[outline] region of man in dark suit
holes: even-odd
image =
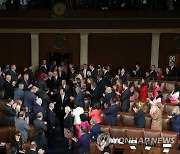
[[[58,72],[58,76],[61,80],[61,81],[65,79],[66,79],[66,73],[63,71],[61,66],[59,66],[57,72]]]
[[[13,101],[12,99],[8,99],[8,103],[3,106],[4,118],[4,125],[7,126],[15,126],[15,120],[16,110],[15,112],[16,105]]]
[[[44,152],[44,150],[40,149],[39,149],[37,153],[37,145],[35,141],[32,141],[30,144],[30,150],[25,153],[28,154],[43,154]]]
[[[43,121],[43,114],[40,112],[39,112],[36,117],[37,117],[33,122],[35,129],[35,135],[37,136],[39,131],[43,131],[43,134],[41,135],[45,136],[45,132],[47,131],[47,123]]]
[[[90,131],[91,141],[97,141],[98,136],[101,130],[100,126],[97,122],[96,119],[92,118],[91,119],[90,121],[91,127]]]
[[[107,70],[107,66],[106,66],[102,68],[104,74],[103,79],[105,82],[106,87],[107,86],[111,86],[111,75],[109,71]]]
[[[44,78],[37,81],[36,84],[39,88],[39,92],[40,91],[44,92],[47,87],[47,82],[46,84],[47,76],[44,77]]]
[[[120,108],[121,112],[128,112],[130,107],[130,96],[132,95],[129,88],[128,89],[128,84],[126,81],[123,85],[123,88],[124,90],[121,96],[120,95],[121,105],[121,110]]]
[[[36,103],[36,97],[38,96],[35,95],[38,90],[39,89],[35,86],[33,86],[31,90],[32,91],[25,91],[24,96],[24,105],[29,108],[27,109],[31,109],[29,110],[32,111],[33,107]]]
[[[96,70],[93,64],[90,64],[89,67],[91,72],[90,75],[92,78],[94,82],[96,82],[98,73],[98,72],[97,68]]]
[[[81,130],[80,128],[82,135],[79,139],[78,141],[76,138],[73,138],[71,139],[75,141],[77,146],[78,146],[78,153],[81,154],[89,153],[90,145],[90,141],[91,137],[89,133],[86,133],[86,127],[85,126],[81,126]]]
[[[143,73],[139,63],[136,64],[136,68],[137,69],[133,70],[134,77],[140,78],[143,77]]]
[[[42,104],[42,99],[40,98],[36,98],[36,104],[34,104],[33,109],[32,111],[34,115],[37,115],[40,111],[42,113],[44,118],[46,119],[47,116],[46,113],[45,109],[41,106]]]
[[[84,64],[83,67],[83,69],[81,69],[82,76],[85,78],[87,77],[88,68],[87,64]]]
[[[156,69],[156,66],[154,65],[152,65],[150,69],[150,72],[148,77],[151,78],[156,78],[157,77],[157,73],[155,69]]]
[[[37,96],[42,99],[42,106],[45,110],[45,112],[48,108],[49,103],[51,102],[50,97],[48,94],[49,94],[50,90],[49,88],[45,88],[45,91],[44,92],[40,91],[37,92]]]
[[[44,59],[42,62],[42,66],[41,64],[40,68],[44,73],[47,73],[49,70],[49,65],[47,65],[47,61]]]
[[[18,79],[22,76],[17,74],[19,73],[16,72],[16,65],[12,64],[14,65],[11,65],[11,69],[7,71],[7,75],[11,75],[13,81],[18,81]]]
[[[66,92],[66,95],[69,96],[71,95],[70,86],[66,84],[66,80],[65,79],[61,81],[61,85],[58,90],[58,93],[62,87],[63,88],[64,88]]]
[[[102,78],[102,76],[103,75],[99,74],[97,76],[97,88],[98,94],[97,99],[100,103],[100,99],[103,98],[103,94],[105,91],[105,82]]]
[[[23,102],[24,98],[24,93],[23,88],[24,90],[24,84],[23,83],[19,83],[18,86],[18,90],[17,88],[14,92],[14,101],[18,100],[22,100]]]
[[[33,85],[32,86],[32,82],[29,78],[29,75],[28,74],[24,74],[23,77],[23,78],[24,79],[20,80],[21,81],[19,82],[24,84],[24,90],[26,90],[30,89]]]
[[[175,62],[173,61],[171,61],[170,66],[170,76],[175,78],[177,75],[177,69],[175,65]]]
[[[79,86],[76,86],[75,91],[76,92],[75,97],[70,97],[70,100],[74,102],[74,105],[76,102],[80,102],[80,107],[85,108],[84,95],[84,94]]]
[[[55,131],[57,124],[57,118],[55,113],[53,112],[54,108],[54,103],[50,103],[49,106],[49,108],[47,110],[47,120],[48,134],[48,140],[49,144],[48,144],[51,148],[52,145],[55,133]]]
[[[58,78],[58,73],[56,70],[54,73],[53,71],[52,83],[51,81],[52,85],[53,91],[54,92],[56,93],[58,89],[61,84],[61,80],[59,76]]]
[[[98,98],[98,93],[99,93],[97,88],[97,84],[95,82],[93,83],[92,84],[92,90],[91,94],[89,93],[88,93],[90,97],[91,101],[91,107],[94,107],[94,104],[99,101]]]
[[[58,118],[62,127],[63,127],[63,121],[65,113],[65,107],[70,105],[69,102],[69,98],[66,94],[66,92],[64,88],[61,88],[57,97],[55,107],[55,111],[56,115]]]
[[[53,73],[52,72],[48,72],[48,79],[46,80],[47,86],[48,87],[50,88],[50,91],[53,91],[52,82],[53,77]]]
[[[11,81],[11,76],[10,75],[6,75],[6,80],[4,84],[4,99],[8,99],[9,98],[13,99],[14,97],[14,93],[15,81]]]

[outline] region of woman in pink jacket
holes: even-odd
[[[152,92],[152,96],[151,96],[153,100],[155,98],[156,96],[157,91],[161,91],[162,93],[163,90],[161,86],[161,82],[157,82],[156,81],[155,86]]]
[[[96,119],[96,120],[99,125],[101,122],[101,111],[100,104],[99,103],[95,103],[94,107],[92,109],[90,106],[89,110],[89,114],[88,112],[89,116],[90,117]]]
[[[172,104],[177,104],[179,96],[179,94],[180,86],[177,84],[175,84],[173,90],[170,95],[169,97],[171,105]]]

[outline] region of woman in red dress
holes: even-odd
[[[146,97],[147,99],[148,97],[148,85],[147,80],[143,79],[141,79],[140,85],[136,86],[138,87],[139,97],[139,99],[142,101],[147,101]]]
[[[115,93],[116,102],[117,101],[121,100],[120,99],[119,97],[120,95],[121,93],[122,95],[122,82],[119,78],[118,80],[117,78],[116,83],[117,84],[113,85],[113,89]]]

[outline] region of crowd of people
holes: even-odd
[[[152,96],[148,99],[148,84],[147,80],[152,78],[161,80],[167,77],[166,74],[162,75],[161,72],[156,72],[156,68],[152,64],[150,72],[143,73],[139,64],[136,65],[136,68],[133,72],[135,77],[142,78],[137,87],[132,83],[128,84],[128,75],[125,68],[119,69],[117,75],[115,76],[116,80],[115,84],[112,84],[111,79],[111,71],[109,66],[105,66],[96,68],[93,64],[88,65],[84,64],[82,69],[78,72],[71,63],[68,67],[63,61],[59,67],[54,61],[51,65],[47,64],[47,60],[43,60],[42,64],[35,73],[35,76],[32,71],[32,67],[25,68],[23,74],[18,74],[16,71],[16,65],[7,65],[5,69],[0,70],[0,85],[4,90],[4,99],[6,99],[8,103],[3,106],[4,118],[4,126],[16,126],[17,133],[11,144],[11,150],[15,149],[22,153],[24,152],[20,145],[28,140],[29,125],[33,124],[35,128],[35,135],[30,147],[39,153],[44,153],[48,147],[52,147],[53,141],[57,127],[61,128],[64,132],[64,136],[67,141],[69,150],[73,147],[73,141],[77,146],[80,154],[87,153],[89,152],[90,141],[97,141],[98,135],[101,131],[100,127],[101,123],[101,113],[103,112],[105,116],[105,125],[116,126],[118,123],[117,115],[119,111],[119,102],[121,102],[120,109],[121,112],[128,112],[130,107],[130,101],[134,99],[134,93],[136,89],[139,93],[139,100],[148,102],[151,106],[150,113],[152,120],[151,130],[162,130],[162,109],[161,111],[162,102],[167,101],[178,106],[173,111],[172,115],[169,115],[173,122],[173,131],[180,132],[180,120],[179,98],[180,86],[176,84],[173,91],[169,95],[168,99],[164,100],[162,96],[163,90],[161,87],[161,82],[157,82],[152,92]],[[132,107],[135,113],[136,123],[136,127],[144,128],[146,124],[145,118],[144,107],[141,103],[137,103]],[[171,77],[175,77],[177,72],[174,63],[172,61],[169,71]],[[89,111],[85,113],[85,98],[90,98]],[[101,148],[98,144],[99,149],[107,150],[108,149]]]

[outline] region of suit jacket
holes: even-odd
[[[77,94],[76,94],[75,98],[75,102],[79,101],[80,102],[80,106],[84,108],[85,108],[84,95],[85,94],[81,91]]]
[[[136,114],[135,112],[136,126],[139,128],[145,128],[146,123],[145,116],[144,112],[140,109]]]
[[[116,126],[117,126],[118,122],[117,116],[118,112],[118,106],[119,105],[115,104],[108,107],[108,108],[104,110],[104,112],[106,116],[105,117],[105,121],[107,125]]]
[[[48,128],[53,129],[51,128],[56,127],[57,123],[57,118],[54,112],[52,111],[48,108],[47,111],[47,116]]]
[[[172,77],[176,77],[177,75],[177,68],[174,66],[170,71],[170,76]]]
[[[38,114],[36,113],[42,112],[44,118],[48,117],[47,116],[44,108],[41,106],[37,104],[36,104],[33,106],[33,110],[32,110],[35,116],[36,115]]]
[[[64,120],[64,128],[67,128],[69,131],[73,126],[73,118],[70,112],[68,115]]]
[[[69,98],[65,93],[63,101],[62,103],[62,99],[60,93],[57,97],[55,107],[55,111],[60,112],[61,112],[62,109],[65,109],[66,106],[69,106],[70,101]]]
[[[152,72],[150,72],[149,77],[150,78],[156,78],[157,76],[157,72],[155,70]]]
[[[50,96],[44,92],[40,91],[38,91],[37,94],[38,97],[42,99],[42,106],[46,111],[48,108],[48,106],[51,101],[50,98]]]
[[[66,84],[65,87],[67,97],[68,96],[72,95],[71,94],[70,86]],[[58,90],[58,92],[59,92],[61,88],[65,88],[61,85]]]
[[[4,86],[4,99],[8,99],[9,98],[13,99],[14,97],[14,88],[11,82],[5,81]]]
[[[98,98],[99,93],[97,87],[92,91],[92,92],[90,96],[91,102],[91,107],[93,107],[95,103],[99,101]]]
[[[36,85],[38,86],[40,91],[44,92],[45,90],[46,87],[47,89],[47,84],[45,80],[43,79],[41,79],[37,81]]]
[[[4,118],[4,125],[7,126],[14,126],[15,124],[15,117],[16,113],[15,109],[12,108],[6,104],[3,106]]]
[[[61,81],[65,79],[66,79],[66,73],[63,71],[61,71],[61,75],[60,77],[60,72],[58,70],[58,76],[61,80]]]
[[[36,104],[36,96],[33,92],[29,91],[25,91],[24,98],[24,105],[30,109],[32,111],[33,106]]]
[[[121,103],[121,111],[124,112],[128,112],[130,107],[130,96],[132,95],[129,89],[129,88],[125,90],[120,97]]]
[[[100,98],[103,98],[103,94],[105,90],[105,83],[103,79],[101,80],[97,83],[97,88],[96,86],[98,93],[97,100],[100,101]]]
[[[16,118],[15,121],[16,131],[20,131],[21,132],[21,136],[22,142],[27,142],[28,136],[28,132],[30,129],[30,128],[26,121],[20,118]]]
[[[5,80],[2,74],[0,76],[0,88],[3,88],[3,86],[5,82]]]
[[[50,91],[53,91],[52,80],[52,78],[48,78],[46,81],[47,85],[47,87],[51,88],[50,89]]]
[[[121,83],[125,83],[127,78],[127,75],[125,74],[122,75],[121,73],[119,76],[119,79],[123,82]]]
[[[94,82],[95,81],[96,83],[98,72],[98,70],[97,69],[93,69],[95,70],[91,71],[91,76]]]
[[[20,80],[19,84],[20,83],[23,83],[24,85],[24,90],[28,90],[29,89],[28,86],[33,83],[31,82],[33,81],[29,80],[25,81],[24,79]]]
[[[43,132],[43,136],[45,136],[45,132],[47,131],[47,125],[43,123],[45,122],[41,121],[43,120],[35,119],[33,122],[35,129],[35,135],[37,136],[39,131],[42,131]]]
[[[52,89],[54,89],[58,90],[58,89],[61,84],[61,78],[59,77],[57,77],[56,81],[54,76],[53,75],[51,83],[52,85]]]
[[[99,124],[95,124],[91,129],[90,131],[91,141],[97,141],[98,136],[101,130],[100,125]]]
[[[136,69],[136,73],[135,77],[143,77],[143,73],[142,69],[138,69],[137,71]]]
[[[84,153],[89,151],[90,147],[90,139],[91,137],[89,133],[85,133],[87,134],[83,134],[79,139],[77,143],[76,143],[78,147],[78,150],[79,154],[84,154]]]
[[[111,75],[109,71],[107,71],[104,75],[103,80],[104,78],[106,86],[111,86]]]
[[[18,73],[17,72],[10,69],[10,70],[7,71],[7,74],[10,75],[11,75],[13,81],[18,81]]]
[[[14,101],[18,100],[22,100],[23,102],[24,98],[24,91],[23,90],[18,88],[18,90],[17,88],[14,92]]]
[[[109,93],[107,93],[103,99],[103,102],[109,105],[107,106],[110,106],[110,100],[115,98],[115,93],[113,92]]]

